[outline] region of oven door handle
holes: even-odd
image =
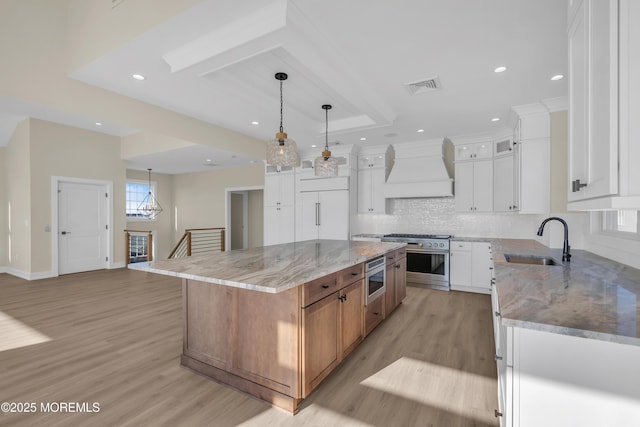
[[[423,247],[423,243],[421,242],[407,242],[407,246],[412,246],[421,248]]]

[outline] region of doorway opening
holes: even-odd
[[[230,188],[226,189],[226,227],[225,246],[230,250],[242,249],[263,246],[263,187],[241,187],[239,188]]]

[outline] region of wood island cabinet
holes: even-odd
[[[271,404],[295,413],[299,405],[364,338],[366,317],[364,299],[364,263],[360,263],[285,291],[277,293],[262,292],[183,278],[183,307],[184,323],[182,365],[230,386],[253,395]],[[393,266],[395,280],[404,288],[402,277],[404,264],[400,260],[400,267]],[[384,307],[383,303],[376,306],[376,312],[382,321]],[[405,292],[396,286],[398,304]],[[385,301],[383,296],[376,301]]]
[[[386,285],[384,317],[388,316],[401,302],[406,296],[406,249],[402,248],[390,253],[386,255]]]

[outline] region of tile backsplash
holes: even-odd
[[[518,238],[531,239],[536,238],[536,232],[540,223],[548,215],[540,215],[509,213],[461,213],[455,211],[455,198],[425,198],[423,199],[392,199],[388,201],[389,205],[388,214],[358,214],[354,219],[352,234],[369,233],[383,234],[392,233],[449,234],[454,236],[500,238]],[[574,242],[578,244],[578,236],[583,225],[582,216],[560,214],[564,217],[570,216],[570,229],[575,226],[578,235],[574,234]]]

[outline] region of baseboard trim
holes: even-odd
[[[53,271],[35,272],[36,273],[27,272],[13,268],[9,267],[0,268],[0,272],[3,272],[28,281],[43,279],[49,278],[56,277]]]
[[[126,267],[124,262],[114,262],[109,265],[108,269],[115,269],[124,268]]]

